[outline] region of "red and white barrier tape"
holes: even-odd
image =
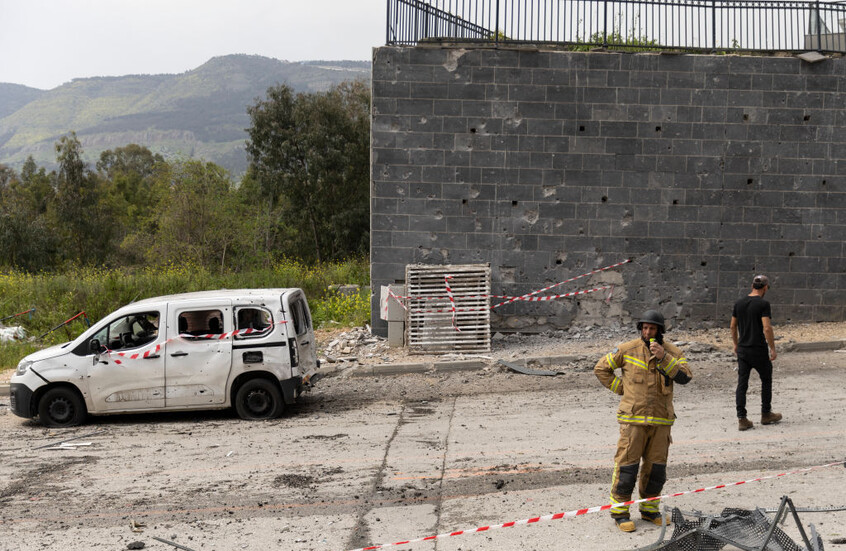
[[[741,485],[747,483],[777,478],[800,473],[812,471],[839,465],[846,466],[843,460],[833,463],[800,469],[775,475],[760,477],[749,480],[714,486],[649,498],[629,501],[624,503],[610,504],[575,510],[567,512],[531,518],[494,525],[473,528],[408,540],[359,548],[352,551],[370,551],[395,546],[404,545],[488,531],[500,528],[505,528],[536,523],[544,521],[555,520],[574,517],[607,510],[613,507],[628,506],[644,502],[676,497],[718,489]]]
[[[492,309],[520,300],[536,295],[569,282],[618,267],[627,263],[631,262],[631,258],[624,261],[588,272],[580,275],[533,292],[497,304],[491,307]]]
[[[620,266],[632,261],[628,258],[627,260],[580,275],[533,292],[518,296],[498,295],[455,295],[452,291],[448,281],[445,281],[448,296],[418,297],[407,295],[397,295],[389,287],[384,313],[387,318],[388,300],[394,299],[408,312],[409,308],[402,302],[405,300],[416,301],[439,300],[449,300],[454,308],[455,299],[463,300],[470,299],[484,299],[493,298],[506,300],[490,307],[491,310],[503,305],[519,301],[546,301],[583,294],[613,287],[609,286],[575,292],[544,297],[536,297],[536,295],[569,282]],[[411,310],[416,313],[441,312],[444,310]],[[444,279],[455,278],[451,274]],[[468,310],[463,311],[478,311],[478,309]],[[460,308],[455,311],[462,311]]]
[[[129,360],[142,359],[146,358],[159,352],[164,345],[179,340],[190,342],[200,340],[220,340],[241,335],[247,335],[266,332],[275,325],[287,323],[286,319],[274,323],[263,329],[256,329],[250,328],[242,329],[220,334],[205,334],[201,335],[179,334],[177,337],[166,340],[145,351],[143,348],[135,352],[130,353],[124,352],[117,352],[110,349],[106,349],[105,354],[111,357],[116,356]],[[123,363],[119,358],[112,360],[117,364]]]
[[[445,286],[448,297],[451,304],[452,318],[452,323],[454,328],[457,332],[461,332],[461,330],[458,326],[456,322],[456,314],[455,301],[453,297],[452,290],[449,282],[454,276],[448,274],[445,278]]]
[[[579,291],[563,294],[540,297],[530,297],[522,300],[531,301],[547,301],[556,299],[591,293],[606,289],[611,289],[613,286],[603,286],[597,288]],[[456,312],[468,312],[485,311],[490,309],[490,307],[466,308],[455,308],[453,302],[453,308],[448,309],[411,310],[412,313],[433,313]]]
[[[531,297],[525,298],[519,297],[519,300],[530,301],[546,301],[561,298],[586,294],[602,290],[611,288],[611,286],[604,286],[600,287],[563,294],[556,295],[552,295],[540,297]]]

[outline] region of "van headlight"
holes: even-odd
[[[16,375],[24,375],[34,362],[27,360],[21,360],[17,366]]]

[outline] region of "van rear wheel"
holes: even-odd
[[[60,387],[48,390],[41,398],[38,404],[39,421],[43,424],[50,427],[69,427],[79,425],[84,421],[87,413],[83,399],[72,389]]]
[[[280,390],[273,382],[261,378],[250,380],[244,383],[238,390],[235,397],[235,408],[239,417],[246,420],[256,420],[276,418],[283,412],[284,404]]]

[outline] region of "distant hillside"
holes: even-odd
[[[77,79],[49,91],[44,91],[13,84],[0,84],[0,162],[19,170],[28,155],[32,155],[40,166],[51,168],[55,165],[54,143],[62,136],[73,130],[79,138],[85,151],[86,160],[93,164],[102,151],[135,142],[169,158],[176,157],[202,158],[218,163],[237,175],[246,169],[244,146],[249,119],[246,110],[258,98],[264,98],[268,88],[278,84],[287,84],[297,91],[310,92],[325,90],[344,81],[358,79],[370,83],[370,62],[352,61],[326,61],[286,62],[260,56],[230,55],[213,58],[198,68],[178,75],[134,75]]]
[[[0,83],[0,119],[8,116],[46,92],[42,90],[17,84]]]

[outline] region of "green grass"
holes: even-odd
[[[358,294],[350,294],[332,293],[320,300],[310,303],[315,324],[318,328],[333,327],[354,327],[361,326],[370,322],[369,293],[362,289]]]
[[[354,327],[370,322],[369,296],[366,290],[347,296],[330,290],[330,285],[357,284],[363,288],[369,285],[369,263],[367,259],[356,259],[348,261],[310,266],[292,260],[282,260],[265,269],[226,274],[191,265],[170,265],[132,270],[72,267],[58,273],[31,274],[10,272],[0,274],[0,318],[35,308],[34,314],[6,320],[3,324],[7,326],[21,325],[32,340],[0,344],[0,371],[14,368],[21,358],[36,350],[76,338],[88,327],[81,317],[40,339],[36,338],[83,311],[92,324],[116,309],[133,301],[156,296],[203,290],[249,288],[298,287],[304,290],[309,301],[315,326]]]

